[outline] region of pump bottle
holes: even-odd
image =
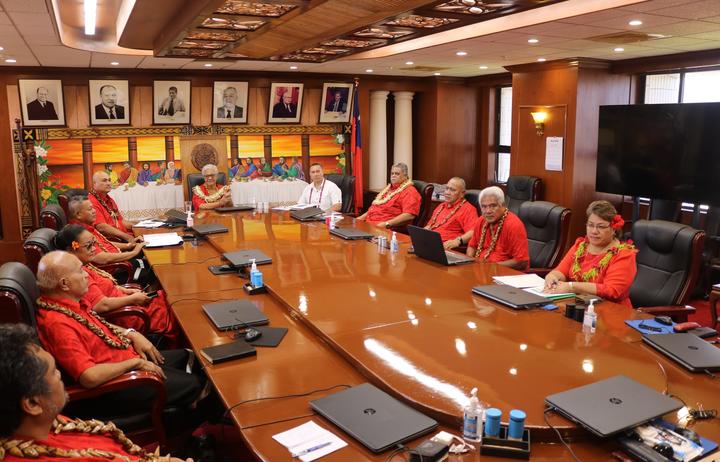
[[[482,424],[483,411],[483,407],[481,406],[477,397],[477,388],[473,388],[471,391],[470,402],[464,409],[463,430],[463,438],[469,441],[476,442],[480,441],[479,430]]]

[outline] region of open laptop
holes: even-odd
[[[490,285],[475,286],[472,290],[473,293],[485,297],[514,309],[524,309],[533,307],[544,306],[553,302],[549,299],[529,292],[524,290],[507,285],[490,284]]]
[[[545,397],[546,404],[565,417],[579,424],[597,436],[606,437],[641,424],[681,408],[683,404],[678,400],[667,396],[622,375],[614,377]]]
[[[208,304],[204,304],[202,308],[204,313],[208,316],[215,326],[221,331],[233,330],[248,326],[265,325],[269,323],[267,316],[253,303],[247,300],[233,300]]]
[[[220,213],[224,213],[242,211],[251,211],[255,209],[255,206],[246,204],[241,204],[232,206],[224,207],[220,207],[213,209]]]
[[[312,408],[372,451],[376,453],[392,448],[397,444],[410,440],[429,432],[437,427],[438,423],[434,420],[407,406],[371,384],[366,383],[310,402]]]
[[[474,258],[455,252],[449,251],[444,249],[442,240],[440,234],[434,231],[412,225],[408,225],[408,229],[415,254],[420,257],[446,266],[470,263],[474,262]]]
[[[257,265],[270,264],[273,260],[261,251],[254,249],[243,249],[238,251],[222,253],[222,257],[229,262],[230,265],[235,268],[252,266],[251,260],[254,259]]]
[[[329,230],[330,234],[331,234],[346,240],[356,240],[369,239],[373,237],[373,235],[365,231],[360,230],[355,228],[334,228]]]
[[[198,224],[193,226],[192,229],[195,233],[202,236],[203,235],[222,233],[228,232],[228,228],[222,225],[214,223],[210,223],[206,224]]]
[[[669,334],[643,335],[643,341],[657,350],[673,359],[689,370],[695,372],[715,371],[720,370],[720,349],[697,336],[687,333],[675,333]]]
[[[318,207],[309,207],[299,210],[294,210],[290,212],[290,216],[295,219],[301,221],[316,221],[319,215],[324,214],[323,210]]]
[[[182,226],[186,226],[187,221],[187,213],[181,211],[176,209],[169,209],[165,214],[165,219],[164,221],[168,224]]]

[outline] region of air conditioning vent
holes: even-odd
[[[639,32],[619,32],[621,33],[611,34],[587,38],[589,40],[599,42],[615,44],[628,44],[667,38],[671,36],[659,34],[651,34]]]

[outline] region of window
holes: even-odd
[[[650,75],[646,76],[644,104],[678,103],[681,76],[678,72],[673,74],[664,74]]]
[[[512,87],[502,87],[498,89],[498,119],[497,128],[498,140],[495,179],[499,183],[506,183],[510,173],[510,160],[512,112]]]

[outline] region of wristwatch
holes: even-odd
[[[390,223],[387,221],[386,220],[384,227],[387,229],[391,227]]]
[[[133,332],[138,332],[133,328],[128,328],[125,332],[124,334],[126,337],[130,335]]]

